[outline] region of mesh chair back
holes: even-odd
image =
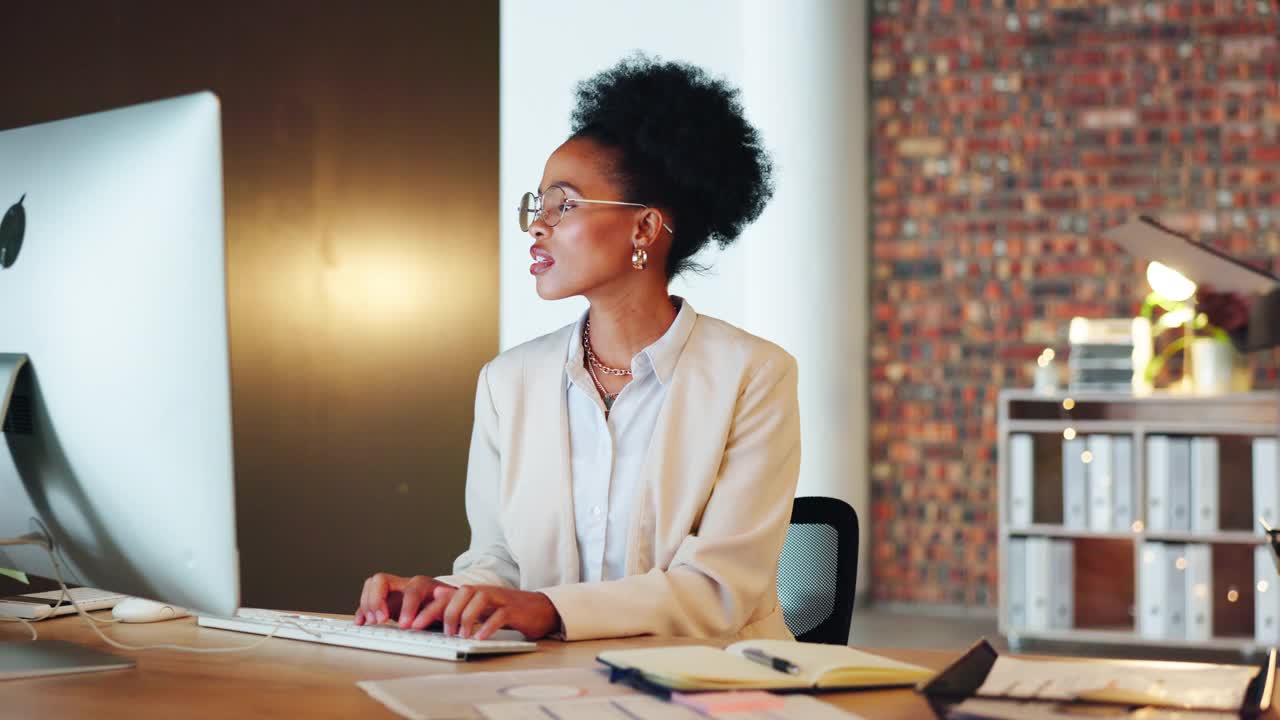
[[[856,583],[859,533],[856,512],[846,503],[838,499],[825,497],[801,497],[794,500],[792,517],[778,568],[779,599],[788,628],[800,641],[847,645]]]

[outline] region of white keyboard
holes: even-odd
[[[65,601],[54,610],[62,594],[61,590],[48,591],[11,596],[0,598],[0,617],[15,617],[31,620],[38,620],[50,617],[71,614],[77,612],[70,601]],[[114,592],[85,587],[69,588],[69,595],[86,611],[110,609],[129,596]]]
[[[352,621],[262,609],[241,608],[234,617],[198,615],[199,626],[266,635],[279,626],[276,637],[376,651],[455,661],[465,660],[474,655],[528,652],[538,649],[536,643],[521,640],[503,639],[477,640],[460,638],[433,631],[406,630],[391,625],[357,626]],[[499,637],[520,637],[519,632],[499,631]]]

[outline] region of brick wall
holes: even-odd
[[[1234,254],[1280,272],[1280,41],[1275,0],[1068,1],[1064,0],[873,0],[871,21],[872,219],[871,350],[872,575],[876,600],[987,606],[996,604],[995,399],[1000,387],[1031,385],[1032,360],[1047,346],[1065,356],[1067,323],[1072,316],[1132,316],[1148,286],[1121,250],[1100,239],[1100,232],[1141,211]],[[1277,388],[1277,352],[1254,357],[1256,387]]]

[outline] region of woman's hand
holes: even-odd
[[[378,573],[365,580],[359,607],[356,612],[354,621],[356,625],[376,625],[394,617],[401,628],[423,629],[439,616],[448,600],[447,596],[442,600],[436,599],[435,592],[437,588],[453,592],[453,587],[427,576],[417,576],[406,578],[386,573]]]
[[[528,592],[497,586],[462,586],[456,589],[441,585],[434,592],[435,599],[431,605],[444,600],[440,615],[446,634],[481,640],[489,638],[498,630],[505,627],[515,629],[531,640],[539,639],[558,630],[562,624],[558,612],[547,596],[538,592]]]

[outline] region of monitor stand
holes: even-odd
[[[8,426],[8,413],[12,397],[21,371],[27,363],[28,357],[24,354],[12,354],[0,353],[0,425]]]
[[[57,640],[18,640],[0,642],[0,680],[95,671],[132,668],[137,664],[133,659],[101,651],[84,645]],[[0,425],[8,426],[10,403],[20,372],[27,363],[26,354],[0,354]],[[9,538],[0,537],[0,546],[38,545],[53,553],[52,540],[46,532],[38,531],[19,537]]]

